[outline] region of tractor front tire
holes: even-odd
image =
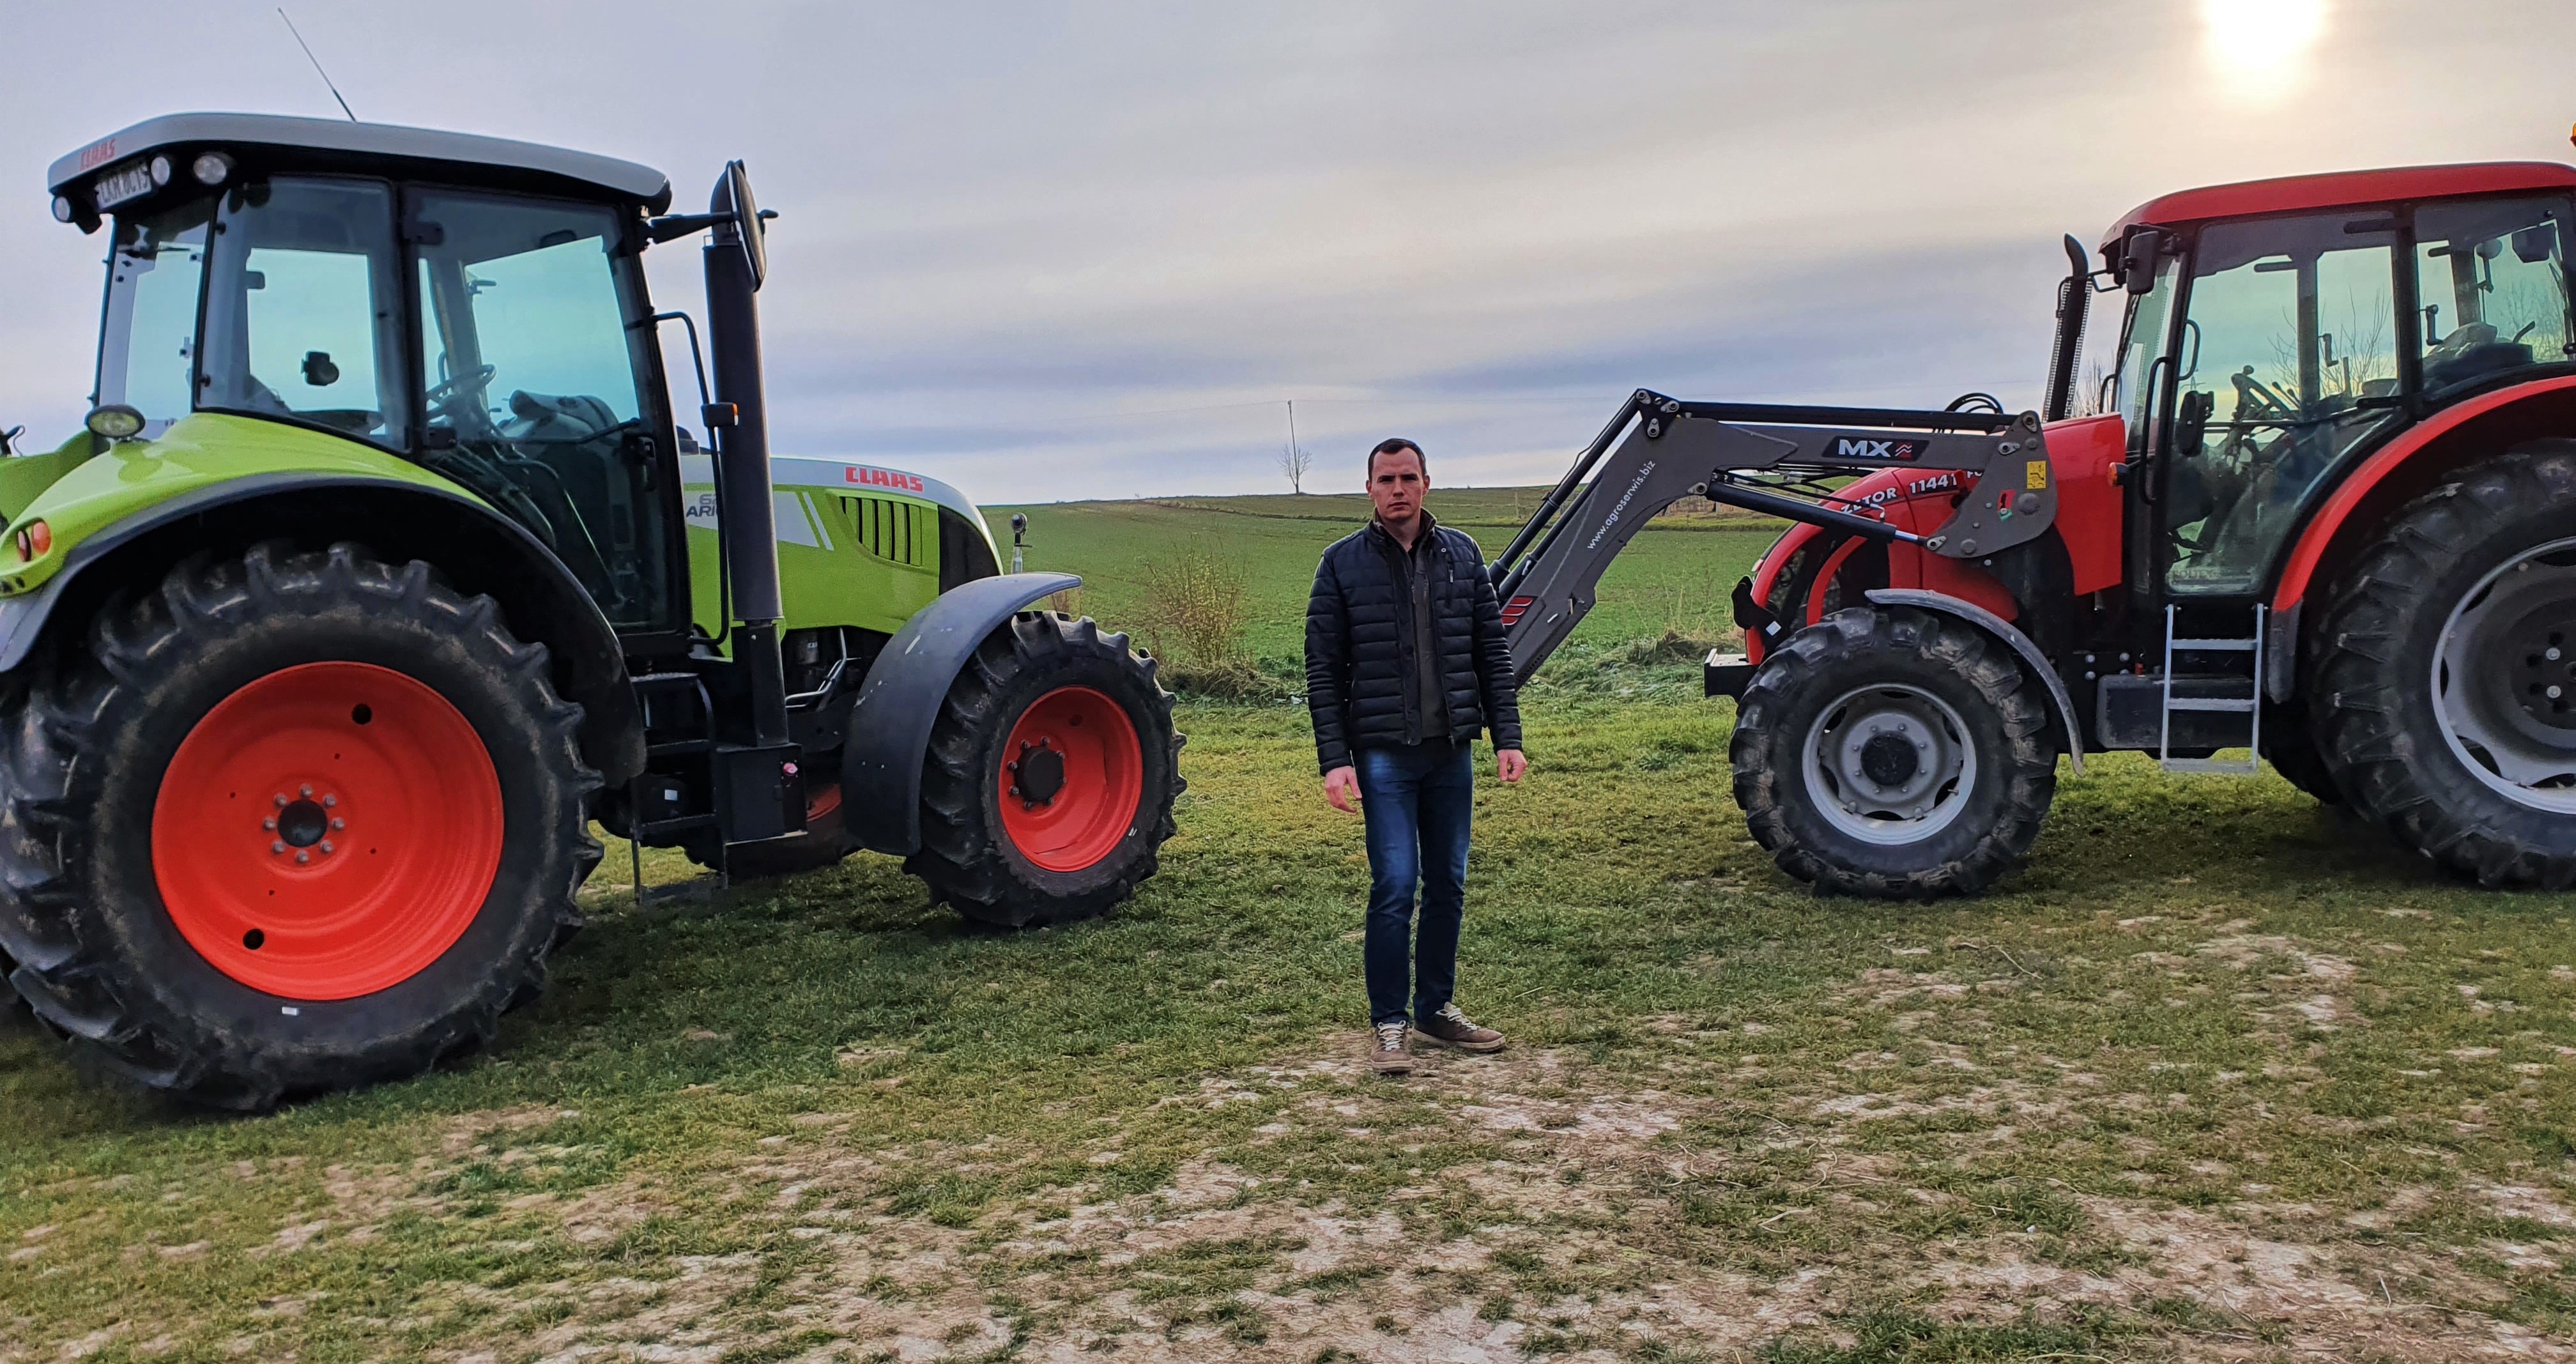
[[[2057,753],[2039,686],[2001,645],[1968,623],[1910,608],[1864,607],[1842,610],[1778,643],[1753,675],[1740,701],[1731,747],[1735,794],[1753,836],[1783,872],[1824,892],[1891,899],[1976,894],[2019,865],[2037,837],[2053,795]]]
[[[187,1102],[253,1112],[308,1094],[411,1075],[488,1044],[504,1011],[539,994],[548,953],[580,923],[572,897],[600,855],[587,830],[587,802],[600,780],[583,762],[574,736],[582,711],[553,692],[544,648],[513,637],[490,598],[458,595],[417,560],[397,568],[345,543],[320,554],[261,545],[241,557],[195,559],[100,615],[86,643],[59,646],[0,715],[0,946],[17,964],[10,980],[42,1021],[124,1077]]]
[[[2538,441],[2476,465],[2404,508],[2336,586],[2320,637],[2320,663],[2311,694],[2319,746],[2351,808],[2440,865],[2489,887],[2576,889],[2576,440]]]
[[[904,864],[939,900],[979,923],[1006,928],[1037,927],[1095,917],[1123,901],[1157,870],[1160,846],[1176,832],[1171,807],[1185,785],[1176,768],[1183,737],[1172,727],[1172,697],[1159,686],[1153,661],[1131,649],[1125,634],[1102,635],[1093,620],[1035,611],[1020,613],[985,639],[952,683],[932,732],[922,785],[922,846]]]

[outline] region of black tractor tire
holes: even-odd
[[[2489,580],[2516,563],[2570,573],[2576,550],[2532,558],[2538,548],[2576,537],[2576,440],[2534,442],[2477,464],[2400,511],[2334,586],[2320,634],[2320,661],[2310,694],[2319,748],[2353,811],[2453,873],[2493,888],[2576,889],[2576,810],[2541,808],[2490,785],[2491,769],[2456,746],[2434,679],[2453,613],[2503,599],[2507,583]],[[2534,644],[2526,657],[2518,634],[2497,639],[2515,645],[2449,679],[2465,708],[2470,688],[2483,683],[2507,684],[2528,706],[2531,732],[2567,771],[2576,772],[2576,712],[2547,713],[2568,698],[2520,697],[2526,669],[2552,669],[2553,685],[2576,692],[2576,596],[2562,594],[2535,604],[2517,627],[2560,642]],[[2542,655],[2553,648],[2567,651],[2544,665]],[[2576,798],[2564,784],[2543,789]]]
[[[321,553],[261,545],[236,558],[198,557],[102,611],[84,641],[62,640],[0,711],[0,946],[17,964],[10,981],[44,1023],[118,1075],[189,1103],[251,1112],[315,1093],[412,1075],[488,1044],[504,1012],[539,995],[549,953],[581,924],[573,897],[601,854],[588,832],[588,800],[600,784],[574,739],[583,712],[553,691],[544,647],[514,637],[491,598],[455,593],[422,561],[395,567],[345,543]],[[240,936],[240,955],[208,931],[226,921],[206,906],[267,906],[262,885],[313,915]],[[307,881],[285,864],[316,856]]]
[[[2296,698],[2286,704],[2271,704],[2263,720],[2264,757],[2280,775],[2303,792],[2332,808],[2345,802],[2315,737],[2315,729],[2303,701]]]
[[[921,789],[922,847],[905,861],[905,869],[925,882],[934,898],[979,923],[1002,928],[1037,927],[1096,917],[1125,900],[1158,869],[1159,848],[1174,834],[1173,803],[1185,786],[1176,761],[1185,739],[1172,725],[1173,697],[1159,686],[1154,660],[1130,648],[1125,634],[1103,635],[1091,619],[1023,611],[984,640],[951,685],[933,729]],[[1123,789],[1062,775],[1044,810],[1088,817],[1098,856],[1085,848],[1023,847],[1006,804],[1034,814],[1033,802],[1014,796],[1013,764],[1030,760],[1012,747],[1015,732],[1025,741],[1071,699],[1086,708],[1061,711],[1065,718],[1090,718],[1089,735],[1133,733],[1106,747],[1132,768],[1132,804]]]
[[[2018,866],[2036,839],[2053,796],[2057,751],[2041,687],[2002,644],[1968,623],[1909,607],[1862,607],[1843,610],[1786,638],[1767,655],[1740,699],[1731,748],[1735,795],[1754,838],[1784,873],[1828,893],[1902,900],[1974,894]],[[1926,763],[1899,753],[1890,786],[1952,776],[1913,797],[1929,803],[1918,835],[1867,810],[1826,808],[1827,790],[1849,790],[1860,803],[1854,775],[1837,776],[1813,751],[1819,735],[1867,753],[1880,739],[1859,740],[1838,728],[1864,705],[1896,705],[1905,714],[1889,728],[1936,759]]]

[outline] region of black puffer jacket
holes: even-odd
[[[1427,739],[1410,686],[1415,655],[1411,593],[1395,567],[1403,552],[1375,522],[1328,547],[1320,562],[1307,615],[1306,638],[1307,694],[1323,771],[1351,764],[1353,749],[1402,745]],[[1515,679],[1505,646],[1498,602],[1477,544],[1463,532],[1434,525],[1425,552],[1432,553],[1431,607],[1451,741],[1470,742],[1490,726],[1497,749],[1521,747]]]

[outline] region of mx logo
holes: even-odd
[[[1926,443],[1916,439],[1894,439],[1840,438],[1837,442],[1835,454],[1837,458],[1879,460],[1916,460],[1923,454]]]

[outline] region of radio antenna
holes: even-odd
[[[292,35],[347,117],[353,122],[358,121],[322,65],[295,27],[281,5],[277,11]]]

